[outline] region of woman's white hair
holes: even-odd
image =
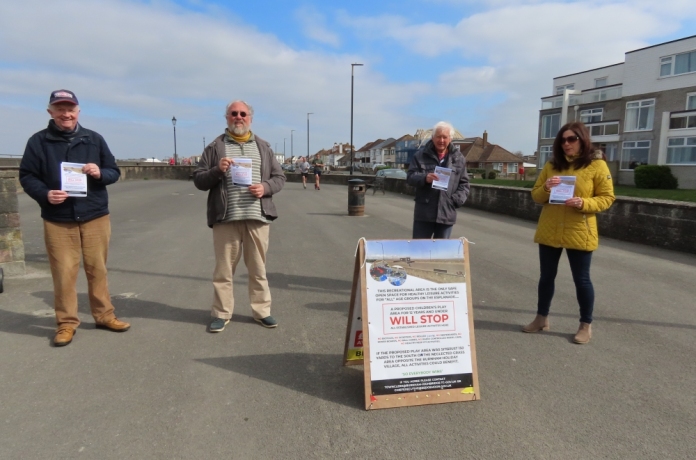
[[[454,136],[455,132],[453,125],[449,123],[444,121],[441,121],[434,125],[432,132],[431,137],[435,137],[438,131],[447,130],[448,130],[450,137],[450,138]]]
[[[225,111],[225,116],[227,116],[229,111],[229,109],[233,104],[238,103],[242,103],[247,107],[249,114],[250,117],[253,117],[254,111],[253,107],[249,104],[246,102],[242,100],[235,100],[227,104]]]

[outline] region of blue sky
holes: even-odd
[[[366,242],[366,259],[379,259],[383,258],[388,261],[410,256],[413,259],[447,259],[458,258],[463,260],[463,243],[458,239],[452,239],[450,240],[412,240],[408,241],[400,240],[370,240]]]
[[[206,1],[63,0],[58,4],[44,0],[26,0],[0,4],[0,130],[5,140],[1,155],[21,155],[28,137],[45,126],[47,97],[53,89],[66,88],[76,92],[82,105],[81,124],[103,134],[117,158],[168,157],[174,153],[171,117],[177,117],[177,151],[180,156],[199,155],[204,144],[224,131],[224,107],[231,99],[245,99],[256,108],[252,129],[279,151],[291,152],[291,129],[294,154],[307,152],[307,112],[310,116],[310,153],[350,139],[350,63],[364,63],[355,72],[354,144],[359,147],[378,138],[398,137],[446,119],[467,137],[489,132],[489,140],[511,151],[535,152],[540,98],[552,94],[552,77],[622,62],[626,51],[696,34],[696,2],[689,0],[578,1],[550,2],[539,0],[428,0],[328,2],[259,1],[255,2]]]

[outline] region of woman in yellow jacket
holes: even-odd
[[[537,316],[532,322],[521,329],[525,332],[531,333],[549,329],[548,315],[555,288],[555,279],[561,253],[565,247],[576,289],[576,294],[580,309],[580,326],[574,338],[575,343],[583,344],[590,342],[592,317],[594,302],[594,291],[590,276],[591,253],[598,247],[598,235],[596,213],[607,210],[615,200],[611,174],[600,152],[595,153],[588,131],[584,124],[576,122],[567,124],[560,129],[553,144],[553,158],[544,166],[531,192],[534,201],[543,205],[534,240],[539,245],[540,277],[538,288]],[[574,196],[561,204],[549,204],[551,189],[561,183],[561,176],[575,176]]]

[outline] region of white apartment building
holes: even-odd
[[[696,188],[696,35],[628,52],[624,62],[608,66],[554,78],[551,96],[543,97],[539,120],[538,159],[540,168],[550,158],[554,139],[561,126],[570,121],[582,121],[589,127],[594,143],[604,151],[609,162],[615,162],[613,168],[619,184],[634,185],[633,168],[643,164],[668,165],[679,181],[679,188]]]

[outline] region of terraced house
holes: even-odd
[[[552,95],[543,97],[539,120],[538,159],[540,168],[549,159],[555,134],[567,121],[583,121],[590,129],[594,143],[605,152],[619,184],[632,185],[635,166],[646,164],[668,165],[679,180],[679,188],[696,188],[696,35],[627,52],[624,62],[553,78]]]

